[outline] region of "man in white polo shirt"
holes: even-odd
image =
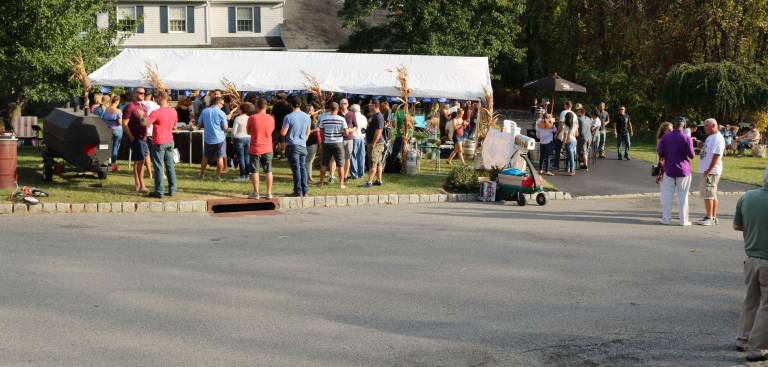
[[[719,131],[717,120],[710,118],[704,121],[704,131],[708,136],[700,150],[699,163],[699,171],[702,175],[700,187],[700,196],[704,200],[706,215],[697,224],[706,226],[718,224],[717,213],[718,202],[717,197],[717,186],[723,170],[722,158],[725,148],[725,139]]]

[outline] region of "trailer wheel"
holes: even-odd
[[[518,194],[517,192],[517,196],[516,200],[519,206],[525,206],[527,203],[527,199],[524,193],[519,192]]]
[[[546,205],[547,201],[546,195],[543,193],[539,193],[536,197],[536,201],[538,205],[542,206]]]
[[[105,169],[100,169],[97,174],[98,179],[103,180],[107,178],[107,170]]]

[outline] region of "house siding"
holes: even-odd
[[[230,38],[249,37],[281,37],[281,26],[283,22],[283,4],[277,4],[241,3],[223,4],[221,3],[211,4],[211,37],[226,37]],[[228,22],[228,6],[245,7],[261,7],[261,33],[245,32],[229,33]]]
[[[182,32],[178,32],[161,33],[160,18],[160,8],[161,4],[135,4],[144,6],[144,33],[135,33],[124,40],[121,46],[125,47],[180,46],[206,46],[206,40],[205,5],[167,3],[163,3],[164,6],[194,6],[194,33]]]

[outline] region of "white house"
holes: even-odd
[[[117,19],[129,29],[138,23],[137,31],[122,42],[121,47],[130,48],[202,47],[217,48],[290,50],[336,50],[348,38],[348,32],[341,29],[341,22],[337,16],[339,4],[338,0],[153,0],[149,1],[133,0],[118,0]],[[97,20],[102,24],[108,20],[103,16]]]

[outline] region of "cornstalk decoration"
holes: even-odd
[[[72,74],[70,78],[71,80],[80,82],[83,88],[84,106],[84,111],[89,111],[89,102],[88,93],[91,88],[91,82],[89,78],[85,67],[84,60],[82,56],[82,52],[78,49],[78,53],[70,63],[72,68]],[[87,112],[83,113],[87,115]]]
[[[161,80],[157,71],[157,65],[153,68],[151,64],[147,61],[145,71],[142,75],[145,81],[157,92],[162,90],[167,91],[168,89],[162,80]]]
[[[401,165],[401,172],[405,173],[406,169],[407,153],[409,148],[408,131],[412,128],[411,113],[408,101],[411,91],[408,85],[408,74],[407,69],[403,64],[394,69],[388,69],[387,71],[395,74],[397,82],[396,89],[400,91],[401,97],[397,99],[402,102],[401,106],[404,111],[404,122],[402,134]]]
[[[226,78],[222,78],[221,82],[224,87],[223,95],[231,97],[230,107],[233,112],[239,109],[239,107],[245,103],[243,96],[237,89],[235,84]]]
[[[321,114],[325,111],[327,102],[333,98],[334,92],[324,92],[321,87],[319,82],[313,75],[308,72],[302,70],[301,73],[304,75],[305,81],[304,85],[307,92],[313,95],[313,99],[320,104],[319,108],[317,112]]]
[[[496,122],[501,115],[494,112],[494,102],[493,91],[488,87],[484,87],[484,98],[481,100],[482,104],[479,112],[479,116],[477,136],[478,145],[480,146],[487,135],[490,128],[496,126]]]

